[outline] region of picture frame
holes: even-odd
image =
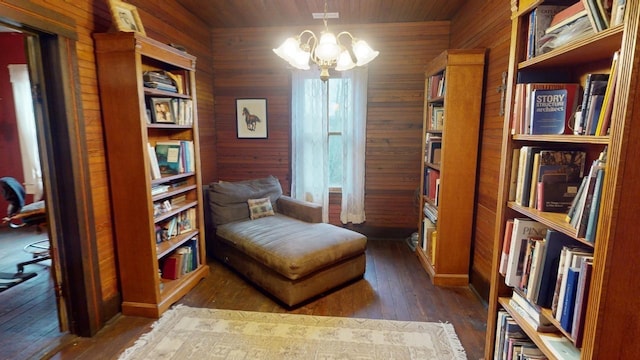
[[[162,123],[175,124],[176,120],[174,114],[172,110],[171,98],[151,98],[150,101],[151,108],[150,110],[152,117],[153,123]]]
[[[138,12],[135,6],[119,0],[108,0],[109,7],[112,17],[114,26],[118,31],[127,32],[135,32],[145,36],[146,34]]]
[[[237,138],[241,138],[264,139],[268,138],[267,105],[267,99],[263,98],[240,98],[236,100],[236,115],[237,119],[236,123],[237,127]]]

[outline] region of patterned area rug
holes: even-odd
[[[120,356],[120,360],[137,359],[230,359],[236,360],[283,359],[320,359],[324,360],[373,359],[387,360],[394,359],[466,359],[466,355],[451,324],[363,319],[271,313],[194,308],[180,305],[168,311],[154,324],[151,332],[145,334]]]

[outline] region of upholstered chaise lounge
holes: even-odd
[[[365,270],[365,259],[366,237],[356,232],[322,222],[322,210],[320,206],[284,196],[278,179],[271,176],[267,178],[235,182],[219,182],[210,184],[205,190],[209,207],[208,212],[207,248],[208,252],[287,305],[293,306],[362,276]]]

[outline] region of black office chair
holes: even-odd
[[[7,212],[7,216],[3,218],[3,222],[7,222],[11,228],[20,228],[26,226],[36,226],[38,231],[42,231],[42,227],[46,225],[46,210],[44,200],[25,205],[25,198],[26,194],[22,185],[15,179],[11,177],[2,177],[0,180],[0,191],[5,200],[9,202]],[[18,273],[24,272],[24,266],[50,259],[50,250],[49,239],[45,239],[27,244],[24,248],[25,252],[32,254],[33,259],[28,261],[22,262],[17,264]]]

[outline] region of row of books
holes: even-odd
[[[425,164],[439,165],[441,161],[442,138],[439,134],[437,135],[433,133],[427,133],[425,139],[426,144],[425,145]]]
[[[151,190],[151,195],[153,196],[167,192],[171,189],[174,188],[178,188],[187,184],[188,183],[184,180],[181,180],[177,181],[173,181],[169,183],[156,184],[152,185]]]
[[[618,65],[619,51],[614,53],[609,74],[603,73],[593,73],[587,74],[584,86],[584,93],[580,107],[576,113],[575,123],[573,127],[575,135],[590,135],[603,136],[608,134],[616,90],[616,86],[618,73]]]
[[[533,82],[531,83],[517,83],[514,92],[515,93],[512,118],[512,134],[542,135],[555,134],[570,134],[570,121],[573,117],[582,95],[580,84],[574,83],[557,83]]]
[[[540,135],[555,135],[564,134],[604,136],[608,134],[616,88],[618,52],[613,57],[610,74],[606,73],[591,73],[586,76],[584,87],[576,83],[539,82],[523,83],[516,83],[511,128],[511,134]]]
[[[175,215],[164,221],[160,222],[155,226],[156,236],[156,243],[160,243],[164,241],[167,241],[179,235],[190,231],[194,229],[196,224],[196,213],[194,208],[190,208]]]
[[[544,354],[528,337],[522,328],[506,310],[498,310],[494,352],[493,360],[532,359],[547,359]]]
[[[580,150],[568,150],[546,149],[534,146],[524,146],[513,150],[509,197],[509,201],[515,201],[516,204],[527,207],[531,207],[541,211],[566,213],[570,207],[578,191],[584,172],[586,153]]]
[[[543,4],[538,6],[529,13],[528,23],[527,56],[527,60],[535,57],[566,44],[586,35],[596,33],[617,25],[623,22],[626,5],[626,0],[578,0],[570,6],[560,5],[549,5]]]
[[[437,236],[437,232],[435,223],[425,216],[422,224],[423,230],[422,228],[423,239],[421,239],[421,247],[424,252],[430,257],[431,261],[431,265],[435,265],[435,260],[436,258],[435,253]]]
[[[154,97],[149,99],[149,106],[146,110],[146,121],[148,124],[155,123],[162,123],[182,125],[193,125],[193,102],[191,99],[175,98],[169,98],[165,97],[159,98]]]
[[[428,78],[427,95],[426,93],[427,99],[432,99],[436,98],[443,97],[445,93],[445,72],[444,72],[434,75],[433,75]]]
[[[424,175],[424,196],[430,200],[436,207],[438,206],[439,198],[440,176],[440,172],[432,168],[425,168]]]
[[[594,242],[597,229],[600,205],[601,201],[603,184],[605,172],[607,148],[605,148],[600,154],[599,158],[593,161],[587,176],[583,177],[582,181],[567,213],[565,220],[570,223],[573,228],[576,229],[576,236],[583,238],[590,242]]]
[[[434,130],[438,131],[443,130],[445,118],[444,109],[443,105],[432,103],[428,105],[427,110],[428,113],[426,115],[429,122],[427,125],[429,130]]]
[[[192,141],[158,141],[154,146],[148,143],[148,151],[150,162],[150,167],[152,179],[159,179],[166,175],[174,175],[182,173],[195,171],[194,150],[194,146]]]
[[[548,358],[530,338],[515,319],[504,308],[497,311],[497,322],[493,360],[542,360]],[[555,333],[539,333],[538,337],[540,341],[549,352],[553,355],[555,359],[572,360],[578,360],[582,357],[580,351],[576,348],[572,342],[565,337]],[[521,311],[510,300],[510,305],[512,309],[522,315]]]
[[[194,270],[201,264],[198,255],[198,245],[197,236],[187,241],[184,246],[179,247],[170,254],[162,259],[160,265],[162,279],[174,280],[177,279]]]
[[[504,276],[506,284],[514,289],[512,299],[525,312],[525,316],[534,328],[540,331],[547,331],[551,326],[551,322],[541,312],[546,307],[576,344],[580,347],[584,326],[584,313],[586,309],[593,257],[593,248],[579,242],[573,238],[528,218],[516,218],[506,222],[499,272]]]

